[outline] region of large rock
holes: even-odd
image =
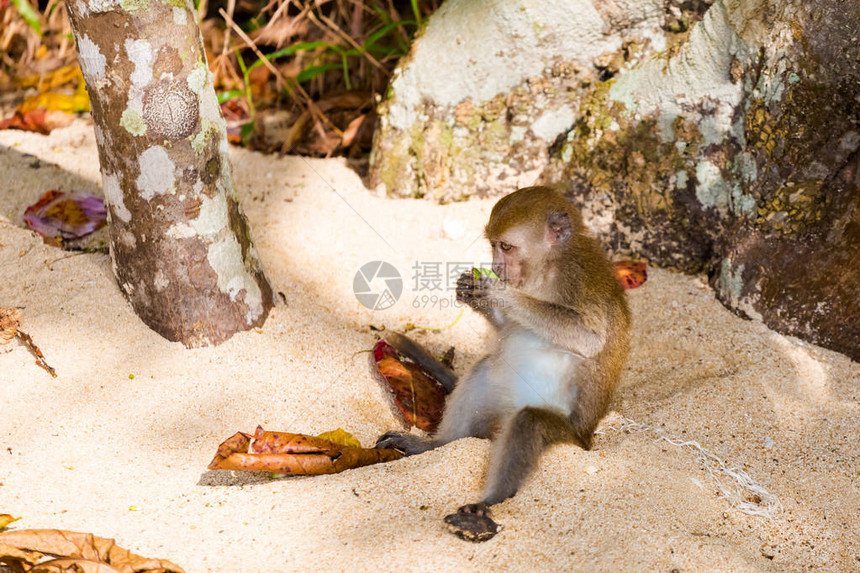
[[[858,168],[860,141],[860,52],[860,3],[826,0],[807,5],[778,1],[735,0],[715,3],[678,52],[664,54],[597,87],[564,142],[557,147],[541,181],[562,184],[591,217],[595,231],[619,251],[644,256],[658,264],[692,272],[707,271],[721,301],[740,314],[761,319],[772,328],[842,351],[860,361],[860,194]]]
[[[547,164],[549,146],[572,127],[578,117],[580,101],[602,78],[615,72],[626,61],[638,61],[646,54],[667,47],[663,0],[620,0],[616,2],[592,2],[588,0],[537,0],[507,1],[447,0],[432,18],[409,56],[394,73],[389,96],[381,106],[370,171],[370,184],[396,196],[429,197],[442,202],[461,200],[473,195],[499,194],[532,184]]]

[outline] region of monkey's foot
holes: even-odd
[[[384,434],[378,439],[374,447],[379,449],[384,448],[390,448],[398,450],[402,452],[407,456],[419,454],[433,449],[432,443],[425,439],[406,433],[390,431]]]
[[[496,535],[501,528],[498,524],[491,519],[489,506],[485,503],[463,505],[456,513],[447,516],[443,519],[451,532],[462,539],[473,542],[481,542],[489,540]]]
[[[468,504],[462,506],[458,509],[458,513],[475,514],[479,516],[491,517],[491,511],[488,503],[484,502],[478,502],[480,503]]]

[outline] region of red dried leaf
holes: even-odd
[[[252,121],[248,109],[247,102],[242,98],[231,98],[220,105],[221,110],[227,124],[227,137],[229,142],[239,145],[243,143],[243,131],[246,125]]]
[[[632,289],[641,286],[647,279],[647,270],[646,263],[642,262],[626,261],[619,261],[614,263],[615,274],[619,281],[625,289]]]
[[[373,347],[373,355],[377,370],[392,393],[395,405],[408,426],[414,426],[431,433],[435,430],[442,417],[446,395],[445,387],[433,378],[416,364],[407,360],[398,353],[396,349],[382,339]]]
[[[54,129],[67,126],[74,120],[73,116],[62,111],[50,110],[41,107],[36,109],[25,111],[17,110],[14,115],[4,120],[0,121],[0,129],[16,129],[35,132],[47,135]]]
[[[251,120],[246,101],[242,98],[232,98],[219,105],[226,122],[235,122],[244,123]]]

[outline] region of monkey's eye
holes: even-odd
[[[513,247],[513,246],[509,244],[504,242],[500,242],[499,245],[502,250],[502,251],[506,252],[510,251]]]

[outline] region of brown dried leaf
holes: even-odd
[[[358,109],[372,101],[372,96],[371,92],[352,91],[330,96],[319,100],[316,104],[319,110],[324,113],[337,109]]]
[[[342,145],[345,147],[349,147],[353,142],[368,114],[362,114],[351,121],[343,133],[342,140]]]
[[[41,563],[30,572],[33,573],[119,573],[122,571],[109,565],[95,561],[91,561],[80,559],[72,559],[65,558],[61,559],[55,559]]]
[[[24,343],[24,344],[35,358],[36,364],[47,372],[56,379],[57,375],[55,369],[48,364],[43,354],[39,348],[33,341],[30,335],[19,329],[16,334],[19,340]]]
[[[314,453],[333,454],[338,450],[338,446],[325,439],[306,435],[271,431],[266,431],[259,425],[254,436],[254,441],[251,445],[249,452],[257,454],[301,454]]]
[[[322,438],[298,434],[265,431],[258,426],[252,443],[249,435],[239,432],[221,444],[207,469],[220,469],[250,471],[262,471],[281,474],[304,475],[315,475],[335,473],[362,466],[399,459],[403,454],[392,449],[359,448],[343,446]]]
[[[251,439],[250,435],[242,432],[238,432],[219,445],[215,456],[208,466],[208,469],[219,469],[226,459],[236,452],[247,451],[250,444]]]
[[[321,157],[328,157],[338,148],[341,142],[341,136],[334,132],[326,131],[321,136],[316,129],[307,134],[307,135],[302,143],[296,146],[296,151],[305,154]]]
[[[391,449],[361,448],[344,448],[340,457],[331,461],[334,468],[334,473],[353,468],[377,463],[393,461],[401,458],[403,454],[397,450]]]
[[[185,573],[182,568],[166,560],[150,559],[134,554],[115,544],[114,540],[97,537],[89,533],[83,533],[47,529],[45,530],[23,530],[0,532],[0,563],[6,564],[14,571],[40,573]],[[42,559],[46,554],[58,557],[50,561],[39,563],[36,567],[32,565]]]
[[[4,308],[0,307],[0,344],[5,344],[7,343],[16,336],[22,318],[20,310],[16,308]]]
[[[23,551],[11,545],[0,543],[0,565],[5,565],[12,567],[12,571],[29,571],[31,567],[40,561],[44,556],[37,552],[29,552]],[[14,569],[17,565],[18,569]]]
[[[216,463],[210,463],[207,469],[218,469],[248,471],[261,471],[280,474],[309,475],[332,473],[319,469],[331,465],[331,457],[324,454],[261,454],[236,452]]]

